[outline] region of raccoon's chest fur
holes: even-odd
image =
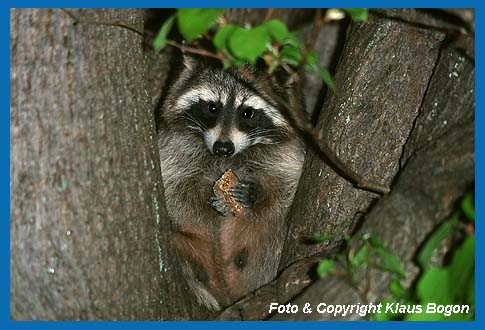
[[[207,242],[207,246],[196,251],[204,273],[209,274],[206,281],[203,285],[220,304],[225,305],[230,303],[271,280],[276,273],[286,230],[285,217],[292,200],[299,178],[304,154],[302,146],[298,141],[275,147],[270,151],[254,152],[231,158],[216,157],[202,148],[198,151],[188,152],[180,147],[181,139],[172,138],[165,142],[161,152],[162,172],[168,211],[178,231],[189,232],[200,237],[202,241]],[[210,207],[208,200],[215,182],[228,169],[232,169],[240,180],[257,181],[260,185],[262,199],[242,217],[223,217]]]

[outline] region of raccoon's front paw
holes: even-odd
[[[225,217],[232,215],[232,214],[231,210],[227,207],[223,199],[218,197],[212,194],[209,198],[209,203],[213,209],[214,209],[220,214]]]
[[[239,181],[233,188],[229,189],[229,192],[234,199],[245,207],[248,208],[252,208],[257,198],[257,188],[255,183],[248,181]]]

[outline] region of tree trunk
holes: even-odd
[[[445,46],[442,49],[413,129],[404,149],[402,160],[403,169],[393,186],[392,192],[378,201],[366,218],[356,235],[373,233],[401,260],[407,275],[405,285],[411,285],[419,273],[419,269],[413,261],[426,237],[454,210],[457,199],[468,189],[474,186],[474,64],[462,56],[458,50]],[[302,306],[309,302],[313,308],[322,302],[329,304],[351,304],[371,302],[378,303],[391,296],[389,289],[392,274],[376,268],[370,268],[356,275],[357,288],[352,287],[349,283],[336,276],[330,276],[312,285],[292,303]],[[362,319],[363,315],[354,314],[343,317],[317,313],[305,314],[301,310],[289,318],[297,320]],[[442,261],[445,251],[438,251],[438,262]],[[275,315],[273,319],[288,319],[288,315]],[[366,301],[361,301],[357,292],[363,293]],[[473,40],[467,39],[468,44],[472,44]]]
[[[147,92],[145,74],[148,67],[142,49],[142,37],[131,31],[115,26],[74,23],[73,19],[58,9],[13,9],[11,13],[11,248],[11,319],[169,319],[194,317],[195,311],[181,290],[182,284],[177,276],[169,239],[170,225],[166,215],[150,96]],[[113,22],[135,26],[143,30],[143,10],[72,10],[78,17],[95,22]]]
[[[435,227],[448,216],[458,198],[468,189],[473,188],[474,178],[474,62],[468,55],[474,44],[474,37],[460,37],[459,43],[453,42],[441,32],[444,25],[415,10],[382,10],[372,14],[368,23],[352,25],[335,76],[338,91],[327,99],[319,121],[320,127],[325,129],[327,139],[342,160],[358,173],[376,181],[391,185],[391,194],[382,197],[356,189],[321,160],[317,152],[310,150],[305,161],[304,170],[289,219],[290,229],[280,267],[284,270],[278,278],[220,314],[219,319],[252,319],[269,318],[277,320],[341,319],[316,312],[315,307],[322,302],[333,305],[377,301],[389,296],[390,273],[371,268],[358,277],[358,291],[349,282],[338,277],[327,277],[310,286],[317,262],[323,258],[307,256],[331,254],[342,238],[354,232],[354,226],[359,225],[356,234],[375,233],[388,248],[400,258],[408,275],[407,285],[417,277],[417,268],[413,259],[424,240]],[[300,307],[298,314],[269,314],[269,304],[273,302],[285,304],[290,301]],[[314,232],[334,235],[332,242],[313,245],[305,244]],[[305,303],[310,303],[313,311],[309,314],[301,312]],[[425,29],[416,25],[424,21],[438,27]],[[356,319],[362,317],[353,313],[343,319]],[[254,306],[266,306],[258,310]]]
[[[411,25],[384,18],[371,17],[370,21],[352,25],[336,71],[337,91],[329,95],[319,119],[319,128],[324,131],[324,138],[342,162],[367,180],[390,186],[398,170],[404,144],[408,138],[416,118],[436,62],[440,45],[444,37],[442,33],[417,28]],[[379,196],[356,188],[329,165],[323,162],[326,157],[311,148],[305,160],[303,173],[289,217],[290,226],[280,267],[284,268],[293,262],[317,253],[328,252],[352,232],[354,227]],[[320,244],[308,245],[308,239],[315,233],[333,235],[332,241]]]

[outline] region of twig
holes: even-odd
[[[274,12],[274,8],[268,8],[265,16],[264,19],[265,23],[267,21],[273,16]]]
[[[136,33],[142,36],[145,36],[144,32],[139,30],[133,26],[128,25],[115,22],[102,22],[89,20],[85,19],[81,19],[76,16],[72,13],[66,9],[62,8],[60,8],[61,10],[74,20],[74,25],[81,24],[85,24],[103,26],[114,26],[124,28],[131,31]]]
[[[269,53],[272,59],[276,61],[289,75],[289,76],[293,77],[296,73],[288,64],[283,61],[278,57],[271,53]]]
[[[299,68],[299,76],[302,77],[304,76],[309,53],[311,49],[314,49],[314,47],[322,22],[321,23],[322,9],[318,7],[315,12],[314,21],[313,27],[304,49],[302,53],[303,54],[303,58]],[[298,88],[300,96],[301,98],[301,88]]]
[[[205,50],[201,48],[199,48],[189,47],[178,43],[172,40],[167,40],[166,43],[171,46],[179,49],[183,52],[185,52],[199,55],[217,59],[222,60],[220,61],[225,60],[225,58],[219,55]]]
[[[68,10],[61,8],[61,10],[74,20],[74,24],[88,24],[93,25],[114,26],[124,28],[136,33],[142,36],[147,36],[147,34],[139,30],[132,26],[114,22],[101,22],[88,20],[79,18]],[[179,49],[185,52],[199,55],[214,58],[221,60],[226,59],[223,57],[218,55],[200,48],[189,47],[178,43],[172,40],[167,40],[166,43],[171,46]],[[148,37],[154,37],[152,34]]]

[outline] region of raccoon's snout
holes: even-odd
[[[213,147],[213,151],[216,156],[230,157],[230,156],[234,154],[235,150],[235,147],[233,143],[229,140],[219,140],[214,143]]]

